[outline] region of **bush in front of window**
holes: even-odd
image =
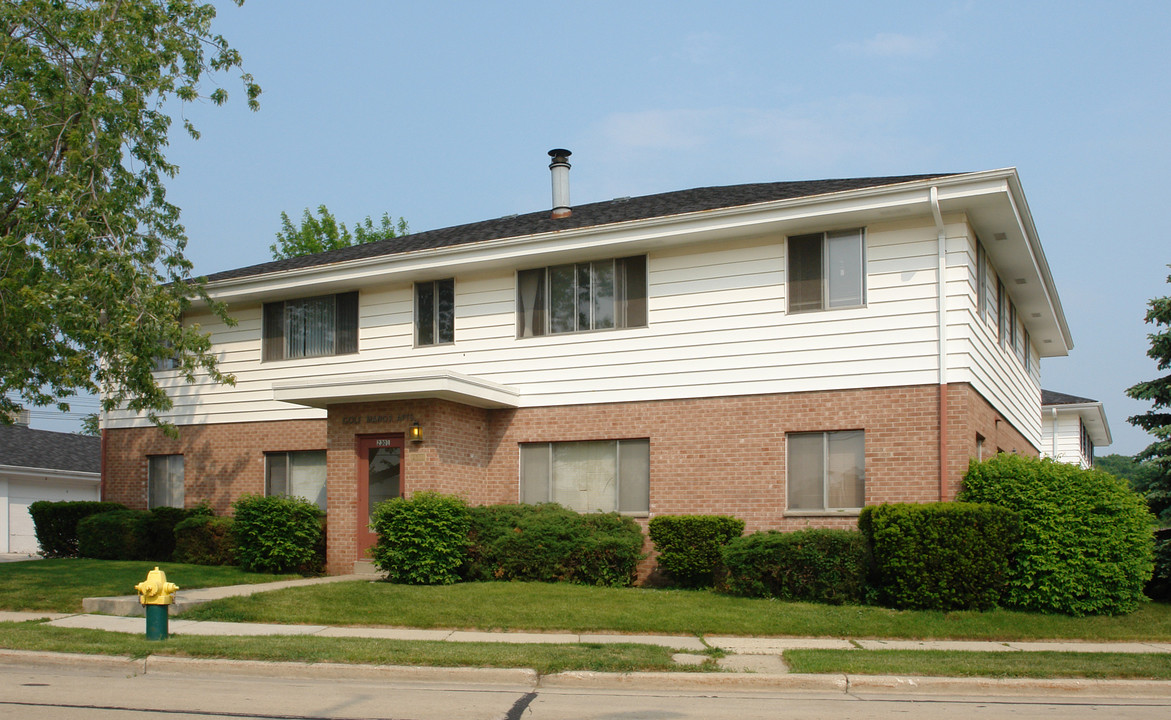
[[[1000,504],[1020,514],[1023,534],[1011,564],[1003,605],[1024,610],[1082,615],[1130,613],[1144,601],[1143,587],[1152,575],[1153,521],[1144,501],[1121,480],[1105,472],[1046,459],[1000,454],[988,460],[970,463],[960,501]]]
[[[464,580],[512,580],[554,582],[571,582],[590,585],[627,586],[633,583],[642,553],[643,537],[641,529],[633,519],[614,513],[581,514],[554,503],[483,506],[472,508],[467,562],[460,572]]]
[[[204,565],[235,565],[235,545],[233,533],[233,518],[208,515],[195,515],[178,522],[174,528],[175,547],[172,557],[174,562]]]
[[[657,560],[658,566],[676,584],[687,587],[711,587],[722,566],[721,550],[732,540],[741,536],[745,526],[744,521],[734,517],[719,515],[661,515],[650,519],[647,533],[659,554]]]
[[[838,605],[843,604],[860,604],[865,599],[869,554],[865,538],[855,530],[810,529],[791,532],[764,531],[733,539],[723,548],[722,556],[726,571],[718,589],[729,594]]]
[[[236,546],[236,559],[239,566],[248,571],[274,573],[297,572],[305,574],[320,573],[324,567],[323,544],[323,515],[316,505],[302,498],[282,496],[264,496],[248,494],[242,496],[232,504],[234,515],[233,536]]]
[[[77,525],[79,521],[87,516],[127,508],[120,503],[91,501],[35,501],[28,508],[34,524],[34,530],[41,556],[47,558],[77,557],[78,553]]]
[[[396,583],[418,585],[438,585],[453,584],[459,580],[459,569],[465,563],[470,519],[468,507],[462,498],[433,492],[417,492],[409,498],[398,497],[376,504],[371,516],[371,526],[378,536],[377,543],[371,552],[375,565],[387,574],[387,580]]]
[[[864,508],[859,518],[859,527],[868,542],[873,560],[872,584],[880,604],[893,608],[949,611],[954,610],[987,610],[999,605],[1007,584],[1010,561],[1020,535],[1020,519],[1016,512],[997,505],[953,502],[886,504]]]
[[[154,517],[151,511],[122,509],[84,517],[78,524],[78,535],[79,553],[80,557],[109,560],[136,560],[159,559],[164,560],[169,558],[152,558],[150,552],[151,540],[154,534]]]

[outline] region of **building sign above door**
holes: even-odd
[[[416,418],[411,414],[407,413],[396,415],[361,415],[343,416],[340,422],[344,425],[359,425],[365,423],[369,424],[388,423],[408,423],[415,422]]]

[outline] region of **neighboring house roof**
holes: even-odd
[[[1043,414],[1048,414],[1053,412],[1062,413],[1076,413],[1081,419],[1095,446],[1104,447],[1112,444],[1112,437],[1103,405],[1100,401],[1058,392],[1042,389],[1041,393]]]
[[[698,188],[573,206],[571,216],[554,220],[549,210],[421,232],[401,237],[314,254],[274,261],[207,275],[209,283],[353,260],[566,230],[602,226],[617,223],[742,206],[771,201],[807,197],[949,176],[953,173],[746,184]]]
[[[1091,404],[1098,403],[1099,401],[1058,392],[1042,389],[1042,406],[1066,405],[1075,404]]]
[[[0,467],[22,468],[79,473],[100,473],[101,465],[100,451],[101,438],[68,433],[37,430],[22,426],[0,425]]]

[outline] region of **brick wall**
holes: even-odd
[[[121,503],[134,508],[145,508],[147,504],[147,473],[148,455],[183,454],[184,460],[185,504],[189,507],[207,501],[220,514],[226,513],[232,501],[243,493],[264,493],[264,452],[326,449],[326,420],[303,420],[260,423],[179,426],[179,438],[169,438],[157,427],[104,430],[103,499]]]
[[[1033,447],[968,384],[947,386],[947,457],[940,463],[940,388],[934,385],[906,387],[489,411],[439,399],[333,405],[328,420],[183,427],[180,439],[171,440],[155,429],[107,430],[106,498],[138,507],[146,505],[146,455],[184,453],[188,506],[207,499],[221,513],[240,492],[263,492],[263,453],[271,450],[328,449],[328,571],[348,573],[358,553],[358,511],[356,437],[366,435],[403,435],[414,421],[423,426],[424,443],[405,443],[402,486],[406,494],[425,489],[461,495],[474,505],[518,501],[519,442],[650,438],[651,465],[650,514],[719,513],[744,518],[749,532],[762,529],[794,530],[809,527],[855,527],[854,515],[795,515],[785,513],[785,437],[789,432],[865,430],[866,502],[928,502],[940,499],[939,470],[946,467],[945,500],[954,498],[969,460],[976,452],[976,433],[983,435],[986,455],[1002,450],[1037,454]]]

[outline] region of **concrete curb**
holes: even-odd
[[[695,692],[734,691],[767,691],[865,695],[982,696],[1034,696],[1071,695],[1118,698],[1171,698],[1171,681],[1129,680],[952,678],[899,676],[662,672],[607,673],[584,671],[571,671],[542,676],[532,669],[459,668],[250,661],[188,658],[155,655],[144,659],[116,656],[9,650],[0,650],[0,665],[31,667],[77,667],[133,674],[219,674],[250,677],[356,679],[459,685],[474,684],[517,687],[529,690],[567,688],[582,688],[642,690],[653,689]]]

